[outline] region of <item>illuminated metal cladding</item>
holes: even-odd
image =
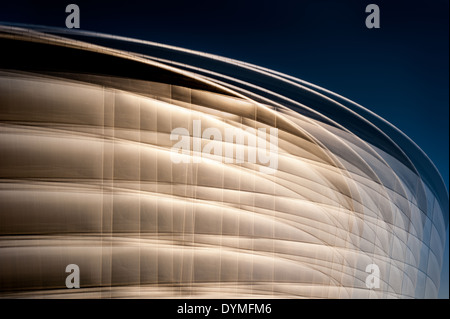
[[[265,68],[204,53],[151,42],[88,32],[39,27],[31,28],[0,26],[0,162],[0,297],[16,298],[437,298],[448,218],[448,195],[441,178],[431,161],[410,139],[386,121],[348,99],[304,81]],[[65,283],[68,264],[77,264],[80,270],[80,289],[68,289]],[[367,286],[368,264],[379,268],[379,287]],[[185,137],[188,149],[173,149]],[[238,136],[243,136],[243,143],[237,144]],[[255,151],[263,143],[263,152]]]

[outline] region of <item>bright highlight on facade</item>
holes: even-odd
[[[228,128],[219,122],[221,128],[207,128],[201,133],[201,120],[194,120],[192,125],[193,129],[193,137],[191,142],[190,134],[188,130],[184,128],[177,128],[173,129],[169,139],[178,141],[172,148],[171,160],[175,163],[188,163],[192,160],[195,163],[201,163],[203,158],[209,158],[226,163],[243,163],[246,161],[250,163],[256,163],[257,159],[263,164],[268,164],[269,167],[260,167],[259,170],[263,172],[274,173],[278,166],[278,132],[276,128],[270,128],[270,142],[266,142],[266,128],[262,128],[256,129],[248,127],[244,130],[228,125]],[[266,143],[270,143],[269,149],[266,149]],[[206,141],[206,145],[202,146],[202,141]],[[224,141],[222,137],[222,129],[224,132]],[[270,151],[268,156],[267,151]]]
[[[0,297],[103,298],[120,297],[171,298],[435,298],[438,294],[448,216],[448,193],[438,172],[426,155],[406,136],[384,120],[350,100],[312,84],[264,68],[216,56],[155,43],[76,30],[0,26],[2,49],[0,63],[0,261]],[[79,282],[66,280],[68,264],[79,272]]]

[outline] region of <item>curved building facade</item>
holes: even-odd
[[[109,35],[59,29],[1,26],[0,83],[0,297],[108,298],[112,297],[177,298],[437,298],[448,222],[448,193],[438,172],[426,155],[406,136],[383,119],[346,98],[296,78],[242,62],[170,46]],[[80,268],[80,289],[66,288],[66,265],[75,264]]]

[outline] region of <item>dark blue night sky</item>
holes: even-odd
[[[150,1],[140,4],[133,1],[124,1],[120,4],[106,1],[46,1],[14,1],[0,3],[0,21],[65,27],[65,6],[73,2],[79,5],[81,13],[81,29],[137,38],[169,44],[220,55],[248,62],[279,71],[319,85],[353,100],[380,115],[400,129],[419,145],[435,164],[449,188],[449,0],[415,1],[354,0],[256,1],[179,1]],[[365,25],[365,7],[371,3],[377,4],[381,11],[381,29],[367,29]],[[448,298],[448,229],[445,261],[440,296]]]

